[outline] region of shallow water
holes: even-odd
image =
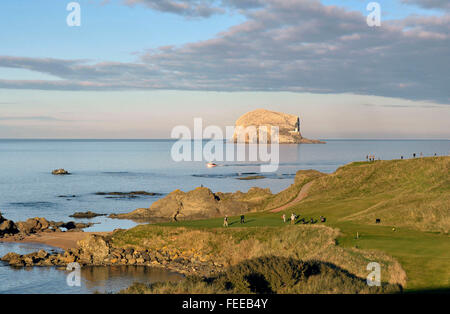
[[[207,169],[204,162],[173,162],[169,154],[174,141],[164,140],[0,140],[0,210],[6,218],[16,221],[36,217],[44,217],[50,220],[63,221],[93,222],[98,223],[85,231],[108,231],[118,228],[129,228],[135,226],[135,222],[124,220],[114,220],[103,216],[92,219],[75,219],[68,217],[75,212],[90,211],[104,214],[129,212],[137,208],[148,207],[156,200],[176,189],[187,191],[203,185],[217,191],[228,192],[245,191],[254,186],[271,189],[275,194],[292,184],[296,171],[302,169],[313,169],[330,173],[346,163],[364,160],[369,153],[380,159],[411,158],[413,153],[427,155],[448,155],[450,151],[450,140],[328,140],[326,145],[280,145],[280,166],[276,172],[265,174],[266,178],[257,180],[236,180],[240,176],[260,175],[260,163],[230,162],[218,162],[219,167]],[[65,285],[66,272],[53,268],[14,269],[1,265],[0,270],[0,293],[46,293],[50,292],[65,293],[90,293],[98,290],[102,292],[117,291],[126,287],[135,280],[152,281],[156,278],[169,279],[172,275],[166,272],[135,267],[125,269],[97,268],[83,270],[83,286],[77,289]],[[141,196],[134,198],[111,198],[94,194],[98,192],[125,192],[142,190],[150,192],[162,193],[162,196]],[[15,250],[26,252],[36,251],[37,247],[32,245],[0,244],[0,256]],[[67,176],[52,176],[51,171],[57,168],[64,168],[73,174]]]
[[[80,286],[69,286],[67,283],[67,278],[71,271],[69,271],[55,267],[39,267],[17,268],[9,267],[6,263],[0,262],[0,294],[19,293],[46,293],[61,294],[100,293],[112,293],[117,292],[128,287],[135,282],[150,283],[160,281],[177,281],[184,277],[176,273],[156,268],[137,266],[88,267],[81,268],[81,275]],[[20,254],[25,254],[34,252],[40,249],[60,251],[61,250],[52,247],[35,244],[2,243],[0,246],[0,257],[9,252],[16,252]]]

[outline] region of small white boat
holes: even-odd
[[[210,162],[211,163],[207,163],[207,167],[210,168],[216,167],[217,165],[217,164]]]

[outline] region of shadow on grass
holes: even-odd
[[[241,224],[240,221],[241,220],[237,220],[229,223],[229,226],[233,226],[232,225],[238,224],[242,225],[243,226],[254,221],[257,221],[254,219],[250,219],[248,220],[247,220],[243,223]]]

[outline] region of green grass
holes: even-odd
[[[450,290],[450,239],[448,234],[450,211],[449,157],[425,158],[413,160],[379,162],[374,164],[362,163],[348,165],[338,170],[335,176],[321,178],[309,198],[294,208],[306,216],[327,216],[327,224],[340,230],[343,234],[338,240],[342,247],[357,247],[363,249],[374,249],[383,251],[396,258],[404,268],[408,276],[407,291]],[[411,217],[420,216],[421,211],[426,211],[426,216],[418,221]],[[375,225],[375,218],[381,218],[381,225]],[[361,237],[355,240],[357,231]],[[427,204],[433,204],[434,208],[429,208]],[[354,218],[347,218],[352,214]]]
[[[400,228],[392,232],[392,227],[374,226],[346,223],[332,225],[341,229],[343,234],[338,239],[338,243],[343,247],[357,247],[361,249],[374,249],[382,251],[396,258],[405,270],[409,279],[407,283],[406,291],[412,292],[438,290],[446,290],[450,293],[450,238],[445,235]],[[360,237],[356,239],[357,231]]]
[[[349,252],[354,249],[373,250],[386,253],[399,261],[408,276],[406,292],[450,291],[450,238],[448,234],[450,223],[450,157],[438,157],[436,158],[419,158],[412,160],[379,161],[371,163],[361,162],[350,164],[340,168],[332,175],[321,175],[307,176],[301,180],[296,180],[296,184],[272,198],[271,206],[264,204],[263,208],[272,208],[278,202],[285,203],[297,193],[302,185],[314,179],[308,198],[283,212],[288,216],[293,212],[309,220],[311,217],[317,219],[322,215],[328,219],[325,225],[339,229],[341,233],[337,240],[338,246]],[[229,218],[229,231],[222,227],[223,218],[157,224],[163,227],[181,227],[196,229],[215,229],[221,232],[242,232],[242,228],[261,227],[291,228],[284,225],[281,218],[282,212],[276,213],[266,212],[246,214],[246,223],[241,225],[239,216]],[[381,224],[375,224],[375,218],[381,218]],[[252,236],[248,233],[244,238]],[[296,177],[302,177],[300,172]],[[358,232],[359,238],[355,239]]]

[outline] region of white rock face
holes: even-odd
[[[235,126],[236,128],[233,137],[233,142],[244,143],[259,142],[259,138],[261,127],[266,127],[268,134],[268,142],[271,142],[270,134],[272,125],[279,128],[279,144],[286,144],[311,143],[324,143],[317,140],[310,140],[302,137],[300,130],[300,118],[297,116],[284,113],[271,111],[264,109],[258,109],[247,113],[240,117],[236,122]],[[250,132],[253,126],[257,131],[256,133]]]

